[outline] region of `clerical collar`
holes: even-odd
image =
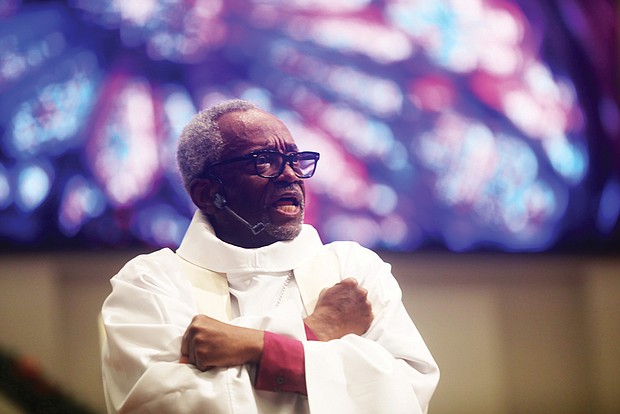
[[[322,248],[322,243],[316,230],[312,226],[304,224],[300,233],[294,240],[277,242],[270,245],[258,248],[248,249],[229,244],[217,238],[212,226],[201,212],[197,211],[194,215],[189,227],[177,252],[181,257],[198,266],[220,273],[264,271],[269,272],[275,272],[291,270],[303,264],[312,258]]]

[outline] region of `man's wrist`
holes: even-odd
[[[259,364],[261,360],[264,350],[265,338],[264,340],[265,331],[261,330],[252,330],[252,337],[249,343],[249,350],[248,350],[250,357],[249,362]]]
[[[307,340],[312,341],[318,341],[319,339],[318,337],[312,329],[304,322],[304,326]]]
[[[323,341],[327,341],[332,339],[329,334],[329,327],[324,325],[320,319],[313,314],[305,318],[304,319],[304,325],[308,327],[313,333],[316,340]]]

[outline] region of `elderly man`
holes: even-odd
[[[304,180],[314,175],[319,153],[299,150],[287,127],[277,118],[246,101],[230,100],[197,114],[185,129],[178,144],[178,161],[185,187],[198,209],[177,252],[165,249],[130,260],[111,281],[113,290],[101,309],[106,335],[103,353],[103,376],[109,412],[142,413],[425,413],[439,377],[438,368],[401,302],[401,292],[387,264],[372,252],[353,242],[337,242],[324,245],[313,227],[303,223],[305,200]]]

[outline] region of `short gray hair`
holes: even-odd
[[[209,108],[203,110],[196,114],[182,132],[180,136],[177,148],[177,162],[185,188],[189,192],[189,185],[194,178],[198,177],[205,167],[210,164],[219,161],[225,147],[225,143],[218,126],[217,121],[223,115],[233,112],[242,112],[250,110],[261,110],[258,106],[248,101],[237,99],[222,102]]]

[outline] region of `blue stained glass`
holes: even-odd
[[[66,42],[65,35],[62,31],[66,26],[67,22],[64,11],[56,6],[52,5],[44,9],[38,9],[34,8],[17,14],[9,19],[4,20],[0,28],[0,91],[6,90],[13,85],[44,67],[48,63],[66,50]]]
[[[21,105],[13,119],[12,142],[12,152],[21,156],[25,154],[36,155],[42,152],[44,147],[63,147],[62,142],[75,138],[81,126],[81,121],[89,111],[93,96],[93,82],[82,75],[78,75],[72,79],[63,83],[49,85],[42,90],[36,98]]]
[[[565,139],[553,139],[545,143],[548,155],[553,166],[557,171],[571,183],[577,183],[582,179],[587,169],[586,156],[581,148],[570,143]]]
[[[100,215],[104,212],[106,202],[104,196],[97,186],[82,176],[74,176],[69,179],[65,186],[58,216],[60,230],[68,237],[72,237],[76,235],[84,224],[94,218]]]
[[[114,100],[109,106],[107,112],[99,114],[100,119],[87,144],[87,149],[95,177],[102,185],[111,203],[120,206],[127,206],[143,198],[150,193],[160,172],[159,138],[157,134],[152,91],[147,82],[141,78],[122,79],[117,87],[111,87],[107,93],[114,94]]]
[[[611,179],[606,185],[602,193],[597,218],[597,227],[602,233],[606,235],[610,234],[619,221],[620,215],[620,184],[618,179]]]
[[[571,3],[553,0],[549,8],[536,1],[362,0],[250,0],[241,3],[218,0],[156,0],[148,2],[73,0],[62,4],[6,2],[0,33],[0,219],[12,223],[0,230],[0,243],[17,242],[21,247],[46,237],[74,246],[176,245],[193,209],[176,172],[175,147],[181,129],[199,109],[225,98],[243,97],[282,117],[301,148],[322,152],[316,176],[307,183],[307,221],[315,225],[325,241],[350,238],[368,246],[403,251],[439,247],[458,252],[486,248],[510,251],[535,251],[558,248],[599,236],[618,244],[618,177],[620,173],[619,114],[615,74],[617,70],[617,22],[592,19],[599,13],[614,14],[609,2]],[[562,23],[571,36],[554,31]]]
[[[8,174],[8,172],[4,166],[0,164],[0,208],[6,208],[11,202],[11,196],[12,194],[10,180]]]
[[[139,211],[136,216],[132,226],[132,230],[140,239],[144,240],[148,243],[157,246],[164,246],[175,247],[179,245],[188,226],[190,221],[187,217],[181,214],[176,210],[165,204],[156,204]]]
[[[42,204],[49,195],[53,179],[53,174],[50,167],[44,163],[37,163],[22,166],[18,171],[16,202],[19,209],[25,213],[30,213]]]

